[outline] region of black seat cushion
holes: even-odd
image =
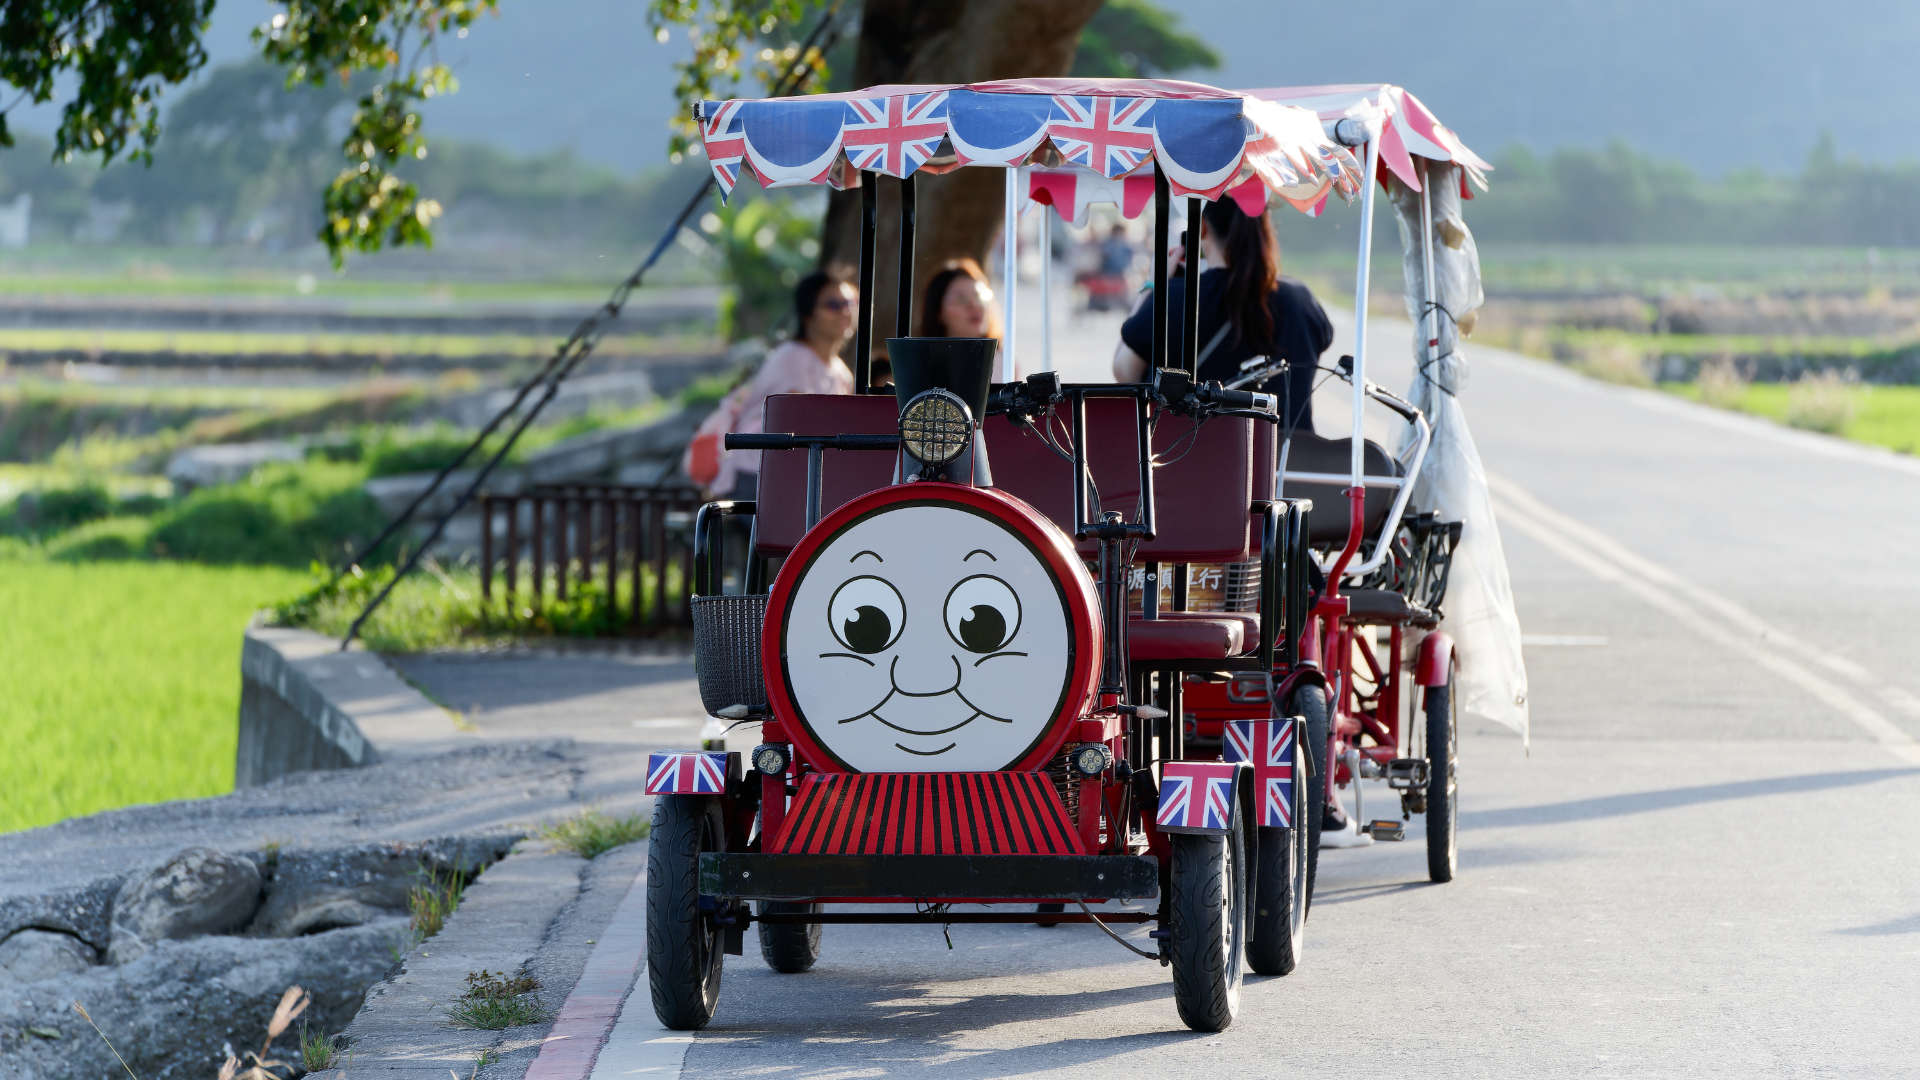
[[[1380,589],[1357,588],[1341,590],[1341,595],[1347,599],[1349,608],[1346,620],[1360,623],[1390,625],[1395,623],[1427,628],[1437,625],[1438,619],[1431,610],[1411,603],[1401,593]]]
[[[1281,497],[1311,499],[1315,505],[1308,518],[1309,542],[1316,546],[1339,545],[1347,538],[1349,514],[1345,483],[1332,484],[1283,480]],[[1283,451],[1285,471],[1350,474],[1351,440],[1329,438],[1296,431]],[[1387,518],[1397,493],[1396,487],[1368,485],[1365,503],[1365,523],[1369,540],[1376,534]],[[1364,471],[1370,475],[1402,476],[1400,465],[1378,444],[1368,440],[1363,448]]]

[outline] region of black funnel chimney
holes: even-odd
[[[897,406],[903,416],[913,399],[929,390],[944,390],[956,396],[967,407],[973,427],[971,446],[956,458],[939,464],[918,461],[903,441],[898,477],[904,480],[915,476],[990,488],[993,483],[980,426],[985,417],[998,341],[990,338],[899,337],[887,339],[887,352],[892,367]]]
[[[990,338],[905,337],[887,339],[887,353],[892,369],[898,405],[902,408],[916,395],[930,388],[945,389],[957,395],[967,406],[976,424],[984,419],[998,341]]]

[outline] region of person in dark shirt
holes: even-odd
[[[1242,363],[1257,356],[1288,360],[1290,369],[1259,388],[1280,398],[1290,428],[1312,432],[1311,394],[1320,357],[1332,341],[1332,329],[1324,310],[1302,282],[1279,276],[1279,253],[1272,229],[1265,215],[1246,215],[1231,198],[1204,205],[1200,246],[1207,268],[1199,276],[1198,379],[1226,382],[1237,376]],[[1150,294],[1124,323],[1112,366],[1117,382],[1144,381],[1153,338],[1153,303]],[[1187,274],[1169,279],[1168,365],[1178,365],[1181,354],[1182,315]]]

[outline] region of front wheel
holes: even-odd
[[[1251,883],[1252,901],[1248,919],[1246,952],[1249,967],[1259,975],[1287,975],[1296,967],[1303,952],[1307,891],[1308,843],[1306,785],[1300,781],[1305,749],[1295,740],[1290,828],[1261,826],[1257,831],[1257,863]],[[1261,791],[1257,803],[1266,796]]]
[[[1427,688],[1424,699],[1425,729],[1429,774],[1425,816],[1428,866],[1432,883],[1444,883],[1453,880],[1457,865],[1457,767],[1458,733],[1452,711],[1454,681],[1450,671],[1447,684]]]
[[[1331,721],[1327,690],[1310,683],[1299,686],[1288,698],[1286,714],[1302,716],[1306,721],[1306,751],[1311,757],[1311,774],[1305,782],[1306,862],[1304,913],[1310,914],[1312,897],[1316,886],[1320,844],[1327,804],[1331,767],[1330,753]]]
[[[718,799],[710,796],[660,795],[656,801],[648,852],[646,905],[647,965],[652,1004],[661,1023],[671,1030],[697,1030],[709,1024],[717,1005],[724,951],[721,927],[711,911],[703,910],[698,884],[699,856],[704,852],[719,852],[725,849],[725,828]]]
[[[1244,831],[1236,798],[1232,820],[1226,836],[1177,834],[1173,836],[1168,900],[1169,922],[1169,949],[1176,1003],[1181,1019],[1195,1031],[1218,1032],[1230,1025],[1237,1012],[1242,981],[1241,958],[1244,941],[1246,881]]]

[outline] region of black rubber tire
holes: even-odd
[[[1450,671],[1447,684],[1427,688],[1423,700],[1429,777],[1425,812],[1428,868],[1431,882],[1444,883],[1453,880],[1457,867],[1457,774],[1458,732],[1452,715],[1453,677]]]
[[[1060,920],[1048,919],[1047,915],[1064,913],[1066,907],[1065,902],[1042,902],[1035,905],[1036,918],[1035,925],[1044,928],[1050,928],[1060,925]]]
[[[1245,832],[1236,799],[1231,827],[1225,837],[1179,834],[1170,837],[1172,850],[1168,902],[1169,950],[1177,1010],[1185,1024],[1196,1031],[1218,1032],[1231,1024],[1239,1007],[1245,934],[1246,882]]]
[[[724,946],[721,926],[699,908],[698,867],[701,852],[725,850],[725,829],[718,798],[709,796],[663,795],[656,798],[647,864],[647,967],[652,1002],[659,1021],[670,1030],[697,1030],[709,1024],[718,1003]]]
[[[803,973],[812,968],[820,956],[823,926],[817,923],[803,924],[771,924],[760,922],[756,924],[763,959],[773,971],[785,974]],[[759,914],[775,913],[782,914],[819,912],[821,904],[793,901],[760,901],[755,905]]]
[[[1292,828],[1262,826],[1256,830],[1258,852],[1250,887],[1246,953],[1248,966],[1257,974],[1285,976],[1297,967],[1304,947],[1308,855],[1306,847],[1306,785],[1297,781],[1293,787]],[[1300,776],[1303,747],[1296,745],[1295,776]]]
[[[1318,685],[1306,684],[1297,688],[1288,698],[1286,714],[1306,717],[1307,745],[1313,756],[1312,773],[1306,784],[1306,891],[1304,913],[1310,915],[1313,895],[1316,888],[1320,841],[1323,828],[1331,766],[1328,758],[1331,733],[1331,723],[1327,691]]]

